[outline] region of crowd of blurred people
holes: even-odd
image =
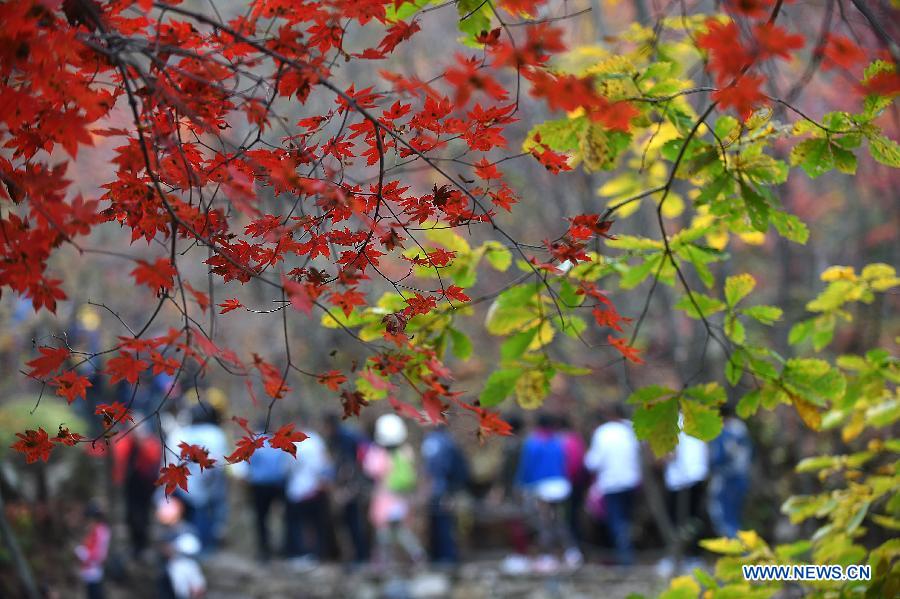
[[[676,451],[659,462],[648,458],[620,404],[601,408],[592,434],[585,438],[563,415],[534,412],[527,428],[517,414],[507,417],[516,434],[498,440],[499,452],[487,468],[477,446],[471,452],[447,426],[422,427],[420,443],[414,443],[405,420],[393,412],[379,416],[367,431],[333,414],[302,419],[306,439],[296,444],[296,456],[265,443],[245,462],[222,468],[202,468],[191,462],[188,493],[179,489],[167,499],[155,484],[166,450],[187,443],[203,447],[222,465],[230,444],[223,423],[223,400],[212,389],[203,401],[160,421],[158,427],[144,423],[114,445],[113,479],[120,487],[130,550],[141,560],[153,554],[159,566],[159,596],[168,598],[201,597],[206,586],[200,564],[224,544],[235,517],[228,506],[252,512],[257,559],[287,558],[297,568],[311,568],[323,561],[339,560],[384,571],[403,564],[456,564],[462,557],[459,520],[487,506],[503,505],[501,524],[508,552],[500,565],[508,574],[545,573],[575,569],[583,563],[588,539],[585,522],[603,530],[609,546],[607,561],[625,567],[636,563],[634,513],[643,501],[645,477],[659,471],[664,485],[668,519],[690,568],[699,555],[698,539],[710,533],[733,537],[740,528],[744,499],[748,486],[752,447],[746,426],[738,418],[726,417],[721,435],[710,444],[681,433]],[[92,526],[82,548],[84,580],[96,598],[102,576],[102,553],[110,531]],[[670,557],[656,564],[661,575],[671,575],[677,565]],[[90,518],[99,523],[104,519],[95,507]]]

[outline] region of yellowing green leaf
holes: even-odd
[[[753,290],[756,284],[755,278],[747,273],[731,276],[726,279],[725,288],[725,297],[727,305],[731,307],[735,306],[736,304]]]

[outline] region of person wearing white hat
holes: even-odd
[[[375,481],[369,516],[376,533],[377,547],[376,558],[383,563],[388,563],[394,547],[399,545],[411,560],[417,563],[424,560],[425,554],[419,541],[409,527],[407,521],[410,510],[410,499],[417,487],[417,477],[415,455],[412,448],[406,443],[408,435],[406,424],[397,414],[389,413],[379,417],[375,424],[374,439],[377,444],[368,450],[364,459],[363,467],[366,474]]]

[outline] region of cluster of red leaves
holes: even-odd
[[[22,453],[25,457],[27,463],[32,463],[39,460],[48,461],[50,453],[55,444],[73,446],[84,438],[79,434],[71,432],[60,424],[57,436],[50,438],[47,432],[42,428],[16,433],[19,440],[10,446],[11,448]]]
[[[183,251],[204,246],[204,262],[218,284],[235,285],[259,279],[295,310],[309,316],[315,308],[349,316],[369,304],[367,282],[391,262],[437,270],[451,266],[456,255],[449,249],[423,250],[413,231],[429,221],[447,228],[492,223],[497,209],[510,210],[519,200],[490,154],[510,147],[504,131],[516,121],[520,98],[511,98],[513,76],[530,82],[530,94],[554,110],[583,110],[592,120],[612,130],[627,131],[637,109],[601,95],[590,78],[557,73],[546,67],[550,56],[565,49],[560,28],[546,22],[522,27],[519,39],[498,29],[479,36],[486,50],[477,57],[459,55],[430,83],[397,72],[380,72],[393,90],[336,86],[331,77],[338,59],[379,61],[397,50],[420,30],[418,21],[388,21],[387,10],[396,0],[251,1],[250,11],[223,24],[174,1],[163,11],[149,0],[23,0],[0,4],[0,145],[0,201],[12,203],[0,221],[0,284],[52,313],[66,296],[63,279],[48,272],[51,257],[64,244],[80,245],[91,232],[104,226],[125,228],[132,241],[165,246],[165,254],[137,259],[122,253],[138,292],[163,302],[177,294],[184,298],[184,326],[161,335],[122,337],[104,352],[100,374],[110,383],[138,384],[144,376],[180,374],[187,367],[202,375],[217,364],[245,378],[252,398],[256,380],[272,401],[290,394],[289,367],[255,354],[246,360],[210,333],[187,310],[210,311],[211,293],[193,285],[181,269]],[[391,349],[376,352],[357,373],[375,390],[385,391],[394,410],[416,420],[441,423],[454,403],[474,414],[483,433],[508,434],[498,415],[463,402],[436,350],[411,341],[404,332],[409,319],[471,300],[464,288],[442,284],[440,289],[409,293],[404,309],[384,317],[384,337]],[[64,347],[41,346],[26,375],[50,385],[69,403],[86,396],[93,384],[78,372],[77,355],[98,362],[101,358]],[[109,179],[97,181],[102,192],[86,199],[72,192],[63,159],[96,142],[110,145],[112,155]],[[585,241],[592,235],[607,235],[608,224],[586,215],[576,218],[564,240],[547,244],[555,261],[583,261]],[[265,441],[290,453],[304,434],[287,424],[270,435],[254,434],[247,430],[227,462],[247,460]],[[187,464],[214,467],[205,449],[189,446],[159,474],[167,493],[187,486]],[[306,114],[278,145],[259,141],[281,117],[272,106],[284,100],[326,107]],[[340,398],[346,415],[358,415],[366,400],[343,371],[333,370],[313,377]],[[75,444],[81,437],[68,432],[52,439],[40,430],[21,433],[15,446],[30,460],[46,459],[53,444]],[[444,179],[419,192],[387,167],[387,160],[425,162]],[[445,174],[434,162],[450,145],[472,155],[470,178]],[[116,401],[96,406],[109,440],[134,418],[125,405]],[[376,46],[350,52],[344,46],[349,26],[384,28]],[[244,146],[213,142],[238,119],[260,134]],[[537,140],[532,155],[552,173],[569,169],[567,158]],[[497,6],[512,15],[535,14],[543,0],[506,0]],[[294,208],[266,214],[262,194],[290,198]],[[408,382],[418,391],[421,407],[397,399],[396,386]],[[224,316],[246,306],[234,296],[216,305]],[[370,170],[371,178],[345,178],[352,170]],[[259,85],[247,89],[248,72],[259,78]],[[414,246],[423,252],[413,258],[405,251]]]
[[[760,75],[748,72],[751,67],[762,61],[776,58],[790,60],[792,51],[804,47],[804,37],[798,34],[792,34],[770,20],[753,24],[751,29],[752,34],[748,40],[742,39],[741,31],[735,21],[724,23],[710,18],[706,24],[707,31],[697,38],[698,46],[707,51],[709,58],[707,67],[714,77],[719,88],[712,96],[722,108],[733,108],[742,118],[746,118],[767,99],[761,88],[766,80]],[[764,2],[743,3],[740,12],[752,19],[768,16]]]

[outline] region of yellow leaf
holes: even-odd
[[[831,266],[824,271],[820,276],[822,281],[829,282],[840,280],[855,281],[857,277],[852,266]]]
[[[675,218],[681,215],[684,210],[684,202],[680,195],[674,193],[670,193],[662,206],[662,215],[667,218]]]
[[[841,434],[843,442],[847,443],[856,438],[864,430],[866,423],[864,413],[860,411],[855,411],[852,415],[850,421],[842,430]]]
[[[740,233],[738,234],[742,241],[747,244],[756,246],[761,245],[765,242],[766,234],[758,231],[749,231],[751,232]]]
[[[878,279],[892,278],[896,276],[896,272],[893,266],[882,263],[873,263],[864,267],[861,273],[861,276],[864,280],[871,281]]]
[[[822,416],[818,409],[815,405],[808,401],[796,396],[792,396],[792,399],[794,406],[801,418],[808,427],[814,430],[819,430],[821,426]]]
[[[700,541],[700,545],[705,549],[714,553],[729,555],[738,555],[744,553],[745,547],[744,543],[739,539],[724,537],[721,538],[707,539]]]
[[[737,533],[738,537],[749,550],[756,550],[762,548],[768,550],[768,546],[758,534],[755,530],[742,530]]]
[[[538,332],[528,346],[528,351],[536,351],[548,344],[553,340],[555,333],[555,329],[547,319],[542,324]]]
[[[699,594],[700,590],[699,584],[690,576],[680,576],[675,578],[671,581],[669,589],[675,591],[686,591],[695,594]]]
[[[549,389],[549,385],[543,372],[539,370],[530,370],[522,374],[517,381],[515,388],[516,401],[523,409],[530,410],[534,410],[541,407]]]

